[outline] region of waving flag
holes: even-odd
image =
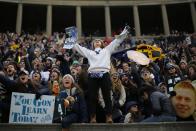
[[[148,65],[150,62],[150,60],[147,56],[140,52],[132,50],[128,50],[130,51],[127,51],[127,57],[131,60],[132,60],[138,64],[143,65]]]

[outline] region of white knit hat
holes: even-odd
[[[72,82],[75,83],[75,81],[73,77],[71,76],[73,75],[67,74],[63,76],[63,80],[66,76],[67,77],[71,78]]]

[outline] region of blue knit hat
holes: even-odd
[[[128,112],[131,107],[135,105],[137,105],[139,104],[135,101],[129,101],[126,105],[126,112]]]

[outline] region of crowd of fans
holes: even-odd
[[[112,116],[113,122],[117,123],[121,122],[124,123],[158,121],[182,121],[195,120],[194,110],[196,109],[196,95],[195,91],[196,69],[196,33],[189,35],[191,39],[187,40],[186,34],[175,33],[167,37],[156,37],[150,42],[142,40],[134,40],[134,38],[129,37],[121,43],[119,50],[128,49],[136,46],[142,43],[149,44],[160,47],[165,55],[166,56],[155,61],[151,61],[149,65],[145,66],[140,65],[123,57],[119,58],[112,57],[112,70],[110,71],[112,84],[111,94],[112,96]],[[89,122],[88,107],[89,95],[88,88],[87,70],[89,65],[87,59],[79,55],[76,51],[63,48],[65,38],[63,33],[55,33],[49,37],[41,33],[32,35],[23,33],[20,35],[13,33],[8,32],[4,33],[0,33],[0,107],[1,114],[0,119],[1,122],[8,122],[11,97],[11,92],[32,93],[36,94],[36,99],[39,99],[43,95],[52,95],[56,96],[54,116],[53,123],[64,121],[63,127],[66,128],[69,123],[78,122],[86,123]],[[178,96],[178,90],[174,88],[177,83],[186,86],[188,85],[193,92],[193,100],[186,100],[189,101],[193,101],[193,112],[182,117],[174,109],[178,108],[178,106],[171,106],[171,100]],[[101,89],[98,95],[96,108],[97,122],[105,122],[104,114],[105,106]],[[90,49],[92,48],[91,42],[92,38],[81,38],[78,44]],[[64,113],[57,108],[61,98],[66,99],[63,103],[65,108],[67,108],[66,113]],[[113,40],[106,38],[104,41],[105,47]],[[183,106],[181,102],[180,108],[185,108],[182,112],[186,112],[186,103],[185,101]],[[67,90],[71,90],[68,96],[67,94]]]

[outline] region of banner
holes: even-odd
[[[19,93],[14,92],[12,93],[11,104],[9,120],[9,123],[20,123],[27,124],[32,123],[36,124],[47,123],[52,123],[53,118],[54,106],[55,100],[55,96],[52,96],[42,95],[41,98],[36,100],[35,98],[35,94]]]
[[[73,47],[78,38],[78,33],[77,28],[73,26],[74,27],[71,27],[65,28],[66,37],[65,41],[64,46],[63,48],[68,49],[74,48]]]

